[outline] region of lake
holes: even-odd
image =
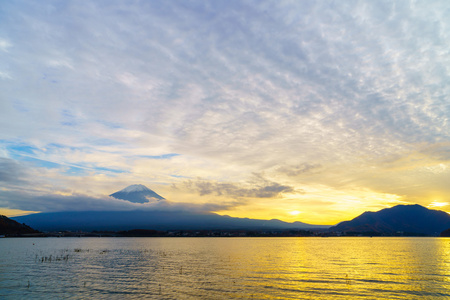
[[[210,299],[407,299],[450,297],[450,238],[380,238],[352,237],[318,238],[301,238],[0,238],[0,299]]]

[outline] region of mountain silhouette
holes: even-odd
[[[440,233],[440,237],[450,237],[450,228],[448,229],[447,229]]]
[[[117,199],[126,200],[135,203],[146,203],[152,201],[157,201],[164,200],[164,198],[145,186],[140,184],[131,185],[121,190],[110,195],[112,197]]]
[[[316,225],[312,225],[300,222],[289,223],[274,219],[272,220],[263,220],[243,218],[235,218],[227,216],[223,216],[213,213],[207,213],[183,210],[178,210],[175,208],[151,210],[144,208],[131,211],[65,211],[57,212],[39,213],[23,216],[13,218],[20,222],[25,222],[38,229],[44,231],[61,231],[65,230],[74,231],[81,230],[85,231],[102,230],[114,231],[138,229],[161,230],[224,230],[233,229],[256,230],[301,229],[326,229],[330,226]],[[111,197],[136,203],[145,203],[151,201],[164,201],[164,198],[143,185],[135,184],[110,195]]]
[[[81,230],[85,231],[102,230],[107,230],[116,231],[120,230],[143,229],[166,230],[227,230],[234,229],[257,230],[301,229],[316,229],[320,228],[325,229],[330,226],[312,225],[300,222],[289,223],[274,219],[272,220],[263,220],[243,218],[236,218],[228,216],[223,216],[212,213],[206,213],[182,211],[154,211],[136,210],[134,211],[86,211],[39,213],[25,216],[15,217],[14,219],[20,222],[25,222],[38,229],[44,231],[61,231],[65,230],[74,231]]]
[[[335,226],[330,228],[329,231],[340,232],[360,232],[358,233],[370,232],[391,235],[401,232],[412,234],[437,235],[447,228],[450,228],[450,215],[444,211],[432,210],[416,204],[417,205],[400,205],[390,208],[383,209],[377,212],[366,212],[355,218],[350,221],[342,222]]]
[[[11,236],[26,234],[30,234],[39,233],[39,232],[28,226],[24,224],[22,224],[3,215],[0,215],[0,235],[7,235]]]

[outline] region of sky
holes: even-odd
[[[15,216],[34,212],[100,210],[155,209],[156,203],[136,204],[108,197],[131,184],[143,184],[165,198],[174,207],[240,217],[271,219],[329,225],[353,218],[366,211],[375,211],[400,204],[417,204],[450,212],[450,1],[223,1],[47,1],[0,1],[0,214]]]

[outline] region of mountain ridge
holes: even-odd
[[[15,217],[14,219],[20,222],[26,222],[32,226],[42,231],[58,231],[67,230],[74,231],[81,230],[85,231],[102,230],[123,230],[138,229],[171,230],[214,230],[237,229],[266,230],[291,229],[326,229],[330,226],[322,225],[315,225],[299,222],[290,223],[279,220],[267,220],[244,218],[238,218],[211,213],[207,213],[180,211],[169,211],[155,210],[151,211],[139,210],[131,211],[84,211],[62,212],[38,213],[25,216]]]
[[[36,230],[27,225],[23,224],[20,223],[14,220],[3,215],[0,215],[0,235],[11,235],[13,236],[27,234],[35,234],[40,232]]]
[[[450,215],[443,211],[429,209],[417,204],[411,205],[398,205],[390,208],[386,208],[376,212],[365,212],[352,220],[342,222],[330,228],[329,231],[338,232],[371,232],[390,235],[400,232],[427,235],[437,235],[444,230],[450,228]]]

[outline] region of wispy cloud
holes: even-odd
[[[0,157],[0,182],[6,184],[4,183],[9,184],[13,183],[15,184],[23,182],[28,176],[27,175],[25,167],[15,160]]]
[[[298,175],[307,173],[314,172],[321,168],[321,164],[316,164],[302,163],[302,164],[290,166],[285,166],[278,168],[279,172],[287,174],[289,176],[298,176]]]
[[[186,181],[181,184],[184,187],[196,191],[201,196],[214,194],[218,196],[227,196],[235,199],[246,198],[270,198],[277,197],[283,193],[295,193],[300,191],[295,191],[292,187],[269,181],[266,180],[262,181],[243,184],[233,183],[227,183],[210,181],[199,179],[195,180],[190,180]]]
[[[134,203],[105,196],[92,196],[81,194],[61,195],[63,194],[36,194],[25,191],[4,191],[0,190],[0,206],[8,208],[14,205],[15,209],[38,212],[42,211],[47,212],[74,211],[126,211],[137,210],[160,211],[175,211],[198,212],[208,212],[220,210],[225,210],[239,206],[244,202],[234,201],[226,201],[222,203],[205,203],[201,204],[177,202],[171,202],[166,200],[154,201],[144,204]]]

